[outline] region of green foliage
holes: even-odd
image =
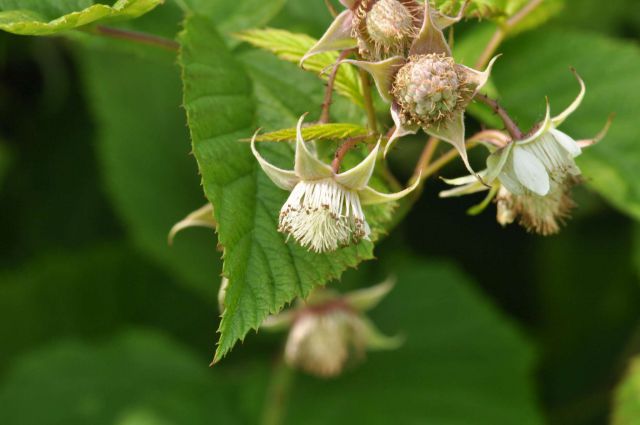
[[[256,27],[260,27],[267,24],[272,18],[278,14],[285,4],[287,0],[272,0],[268,1],[260,0],[245,0],[239,1],[217,0],[176,0],[187,11],[191,13],[196,13],[213,19],[216,24],[219,31],[224,34]]]
[[[568,68],[574,67],[587,83],[587,96],[581,108],[563,125],[562,129],[576,139],[594,137],[603,127],[610,113],[617,114],[610,132],[603,142],[585,151],[579,162],[588,183],[612,204],[636,218],[640,218],[640,181],[637,177],[637,171],[640,167],[640,150],[637,140],[637,121],[635,111],[640,110],[640,98],[634,94],[640,91],[640,55],[639,47],[600,36],[576,32],[547,30],[524,36],[505,46],[504,55],[495,69],[494,78],[507,109],[526,126],[541,118],[544,111],[544,94],[549,96],[553,112],[558,113],[569,104],[578,93],[579,88]],[[527,84],[521,84],[522,71],[527,73]],[[602,72],[602,63],[606,63],[607,73]]]
[[[533,362],[532,352],[519,334],[471,285],[468,278],[451,265],[412,259],[408,254],[393,256],[387,266],[398,278],[398,285],[373,313],[374,321],[381,326],[386,334],[400,333],[407,341],[396,351],[370,353],[366,362],[337,380],[326,382],[308,379],[296,381],[286,423],[311,425],[332,423],[345,425],[354,423],[379,424],[400,423],[455,424],[472,423],[476,425],[543,424],[536,407],[531,373]]]
[[[161,264],[171,270],[186,283],[214,300],[218,284],[216,277],[221,269],[216,251],[216,240],[211,230],[190,230],[179,237],[171,248],[167,242],[167,236],[172,226],[190,212],[207,202],[199,186],[198,170],[189,153],[189,137],[185,119],[180,110],[181,86],[178,66],[160,59],[151,59],[99,49],[94,51],[88,46],[78,54],[83,66],[85,84],[98,129],[98,148],[102,171],[112,202],[137,245]],[[144,90],[145,96],[131,96],[139,90]]]
[[[220,423],[231,424],[240,423],[240,408],[225,395],[223,381],[206,368],[204,359],[194,357],[188,350],[160,334],[140,330],[127,332],[107,342],[94,346],[72,341],[58,343],[22,358],[11,372],[0,389],[0,422],[6,425],[51,425],[56,424],[77,425],[132,425],[136,424],[155,425],[182,424],[194,425],[211,423],[211,411]]]
[[[247,144],[238,142],[251,134],[254,128],[255,110],[251,84],[243,67],[229,54],[216,30],[205,18],[193,17],[185,21],[185,31],[179,36],[182,46],[180,61],[183,68],[184,101],[193,143],[193,149],[202,174],[205,193],[214,206],[220,244],[224,247],[224,275],[231,279],[225,302],[226,307],[220,328],[220,339],[216,359],[221,359],[250,329],[256,329],[267,315],[278,311],[297,296],[306,297],[313,287],[338,277],[342,271],[372,257],[372,243],[365,242],[329,255],[314,255],[292,243],[287,243],[284,236],[277,232],[277,215],[288,194],[276,187],[259,169]],[[291,161],[292,151],[283,146],[276,154]]]
[[[630,364],[623,382],[619,386],[616,391],[616,395],[614,403],[614,410],[611,425],[636,425],[640,423],[640,357],[635,357]]]
[[[332,124],[322,124],[309,126],[303,128],[302,133],[305,140],[340,140],[358,136],[363,136],[368,134],[367,129],[355,124],[336,123]],[[260,134],[255,141],[265,141],[278,142],[295,140],[296,136],[296,128],[290,128],[268,133]]]
[[[259,30],[255,29],[237,33],[236,37],[253,45],[272,52],[282,59],[294,63],[298,64],[305,54],[317,41],[308,35],[292,33],[286,30],[270,29]],[[359,106],[363,106],[364,102],[358,74],[354,67],[344,63],[339,70],[335,82],[335,88],[338,93],[346,97]],[[325,72],[335,64],[339,55],[333,51],[313,56],[305,62],[304,69],[308,70],[320,75],[322,79],[327,80],[330,72]]]
[[[95,3],[90,0],[0,0],[0,29],[12,33],[22,35],[48,35],[85,26],[103,21],[107,21],[136,18],[150,11],[163,2],[163,0],[118,0],[111,6],[101,3]]]

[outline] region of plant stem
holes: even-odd
[[[340,169],[340,166],[346,155],[346,154],[358,144],[372,136],[368,135],[365,135],[363,136],[358,136],[350,138],[345,140],[336,151],[334,159],[332,163],[333,172],[338,173]]]
[[[331,2],[331,0],[324,0],[325,2],[325,4],[330,13],[334,18],[338,16],[338,13],[335,8]]]
[[[155,47],[172,52],[178,52],[180,45],[173,40],[150,34],[117,28],[110,27],[102,25],[98,25],[93,28],[92,32],[98,35],[111,38],[130,41],[136,43]]]
[[[370,132],[377,133],[377,119],[371,91],[371,82],[368,74],[364,69],[359,69],[359,73],[361,81],[361,85],[363,93],[364,98],[365,108],[367,116],[368,125]]]
[[[522,9],[515,14],[496,30],[491,39],[480,56],[475,66],[478,69],[484,68],[489,62],[501,44],[509,34],[512,29],[543,3],[544,0],[530,0]]]
[[[290,392],[295,376],[294,371],[287,365],[282,357],[279,357],[273,369],[270,382],[267,391],[266,398],[263,410],[261,424],[264,425],[282,425],[286,412],[286,408],[289,398]]]
[[[336,61],[330,74],[328,80],[321,112],[319,123],[324,124],[328,123],[330,120],[330,110],[332,102],[335,82],[339,69],[342,60],[344,60],[348,55],[352,53],[352,49],[346,50],[341,53]]]
[[[507,112],[496,100],[492,99],[485,95],[479,93],[473,98],[487,105],[492,108],[495,113],[500,117],[504,124],[506,129],[514,140],[520,140],[524,137],[523,133]]]
[[[415,168],[414,174],[411,183],[415,182],[415,181],[422,172],[428,168],[438,146],[440,141],[434,137],[430,137],[425,147],[422,152],[421,156]]]

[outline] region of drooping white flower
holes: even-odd
[[[593,140],[578,142],[557,128],[580,106],[587,90],[582,79],[576,74],[581,89],[579,94],[572,104],[560,114],[552,118],[548,103],[544,121],[536,126],[532,134],[521,140],[512,141],[491,154],[487,160],[487,169],[479,173],[484,183],[479,182],[474,175],[446,181],[457,188],[441,192],[441,197],[459,196],[479,192],[491,188],[491,193],[483,205],[487,205],[495,196],[498,209],[497,220],[503,226],[518,220],[521,225],[530,231],[545,235],[556,234],[575,206],[570,194],[571,189],[581,182],[581,172],[574,159],[582,153],[582,147],[589,146],[604,137],[606,130]]]
[[[381,334],[363,313],[378,304],[393,289],[394,283],[391,279],[376,286],[341,295],[327,289],[318,289],[304,303],[299,302],[296,307],[266,319],[261,328],[268,330],[278,330],[290,328],[285,348],[285,360],[291,366],[320,377],[333,377],[339,375],[350,360],[360,360],[368,349],[372,350],[395,349],[403,342],[400,338],[390,338]]]
[[[420,33],[420,26],[424,19],[424,5],[415,0],[339,0],[347,9],[338,15],[323,36],[303,57],[301,64],[311,56],[328,51],[358,48],[360,56],[368,60],[380,60],[393,56],[406,56],[415,38]],[[461,20],[468,1],[465,3],[457,17],[451,17],[441,14],[436,10],[430,9],[431,18],[441,30]]]
[[[428,1],[424,3],[423,21],[421,29],[408,50],[408,57],[396,56],[378,62],[349,60],[344,60],[365,70],[371,74],[383,99],[391,104],[391,114],[396,128],[385,149],[385,155],[395,141],[403,136],[416,133],[421,128],[428,134],[451,144],[458,150],[467,168],[471,171],[466,152],[464,114],[465,109],[473,97],[488,81],[495,57],[484,72],[480,72],[455,62],[442,30],[448,24],[455,22],[453,18],[446,20],[437,20]]]
[[[266,161],[257,151],[254,137],[251,145],[253,153],[264,171],[276,185],[292,192],[280,211],[279,220],[279,231],[291,237],[304,247],[318,253],[334,251],[341,247],[356,243],[369,237],[371,231],[362,207],[366,205],[380,204],[399,200],[417,187],[417,183],[405,190],[394,194],[383,194],[367,186],[374,170],[379,150],[379,142],[367,157],[357,166],[342,173],[335,173],[331,167],[320,160],[310,152],[302,136],[303,117],[298,121],[294,171],[289,171],[276,167]]]

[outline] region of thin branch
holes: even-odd
[[[420,176],[422,172],[428,168],[439,144],[439,140],[434,137],[430,137],[425,147],[422,152],[421,156],[415,168],[413,176],[412,181],[413,182]]]
[[[278,425],[282,424],[285,417],[287,405],[289,401],[291,391],[295,376],[294,371],[287,365],[281,356],[274,366],[268,387],[261,421],[261,425]]]
[[[334,172],[337,173],[339,172],[341,164],[348,152],[360,143],[372,136],[369,135],[363,135],[350,138],[345,140],[336,151],[334,159],[332,162],[332,167]]]
[[[491,107],[494,112],[501,118],[505,126],[505,128],[509,133],[512,136],[513,140],[519,140],[525,137],[523,133],[507,112],[496,100],[492,99],[485,95],[481,94],[477,94],[474,99],[475,99]]]
[[[330,13],[334,18],[338,16],[338,13],[333,5],[330,0],[325,0],[325,4]]]
[[[351,54],[353,50],[349,49],[350,50],[344,50],[339,56],[334,65],[330,75],[329,75],[320,117],[319,123],[324,124],[328,123],[330,120],[330,110],[333,99],[333,95],[335,83],[336,78],[342,61]]]
[[[93,33],[102,36],[117,39],[130,41],[136,43],[155,47],[172,52],[178,52],[180,45],[173,40],[150,34],[117,28],[110,27],[102,25],[98,25],[93,28]]]
[[[364,99],[365,108],[367,115],[367,119],[370,132],[377,133],[377,119],[375,109],[373,102],[371,90],[371,81],[367,72],[363,69],[359,69],[359,72]]]
[[[480,56],[475,66],[478,69],[484,68],[495,54],[501,44],[509,34],[512,29],[517,25],[538,7],[542,4],[544,0],[531,0],[519,11],[510,18],[495,31],[491,39]]]

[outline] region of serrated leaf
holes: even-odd
[[[49,35],[63,31],[70,30],[103,21],[130,19],[136,18],[150,11],[165,0],[118,0],[111,6],[91,1],[73,0],[0,0],[0,29],[12,33],[22,35]]]
[[[626,375],[623,381],[619,386],[616,392],[613,409],[613,413],[611,425],[637,425],[640,421],[640,357],[635,357],[630,364]]]
[[[225,0],[182,0],[182,2],[191,13],[195,13],[212,18],[218,27],[219,32],[225,34],[228,32],[239,31],[251,28],[260,27],[267,24],[284,6],[287,0],[237,0],[233,1]]]
[[[333,124],[325,124],[313,125],[303,128],[302,132],[305,140],[342,140],[353,137],[368,135],[368,130],[357,124],[335,123]],[[296,136],[296,128],[290,128],[268,133],[260,134],[255,141],[275,142],[290,141],[295,140]]]
[[[313,38],[305,34],[300,34],[278,29],[254,29],[237,33],[236,37],[257,47],[268,50],[284,60],[298,64],[305,54],[317,41]],[[357,70],[352,65],[342,64],[335,80],[335,88],[338,93],[346,97],[359,106],[364,106],[364,101]],[[304,68],[317,74],[323,79],[327,80],[331,67],[337,62],[338,54],[334,52],[328,52],[311,57],[305,63]]]
[[[277,230],[277,215],[288,194],[277,188],[260,170],[247,144],[238,141],[249,136],[255,131],[256,106],[251,83],[244,68],[230,53],[213,25],[206,18],[191,16],[185,22],[184,29],[179,38],[182,46],[179,61],[183,69],[184,101],[193,144],[193,151],[202,174],[205,193],[213,205],[218,226],[219,241],[224,250],[224,274],[230,281],[225,302],[225,310],[220,328],[220,338],[215,360],[219,360],[226,355],[237,341],[243,339],[249,330],[256,329],[267,315],[275,313],[297,296],[306,297],[313,288],[339,276],[344,270],[372,257],[372,243],[366,242],[326,255],[313,254],[286,240]],[[272,143],[262,149],[265,154],[276,155],[280,161],[293,163],[291,147]]]
[[[577,95],[579,88],[569,68],[574,66],[587,85],[586,98],[581,106],[560,129],[576,139],[587,139],[595,136],[601,130],[611,113],[616,113],[616,117],[606,138],[596,146],[586,149],[578,160],[588,184],[615,206],[640,220],[640,180],[637,173],[640,168],[640,146],[638,142],[637,112],[640,108],[640,98],[636,95],[640,90],[640,48],[629,42],[617,41],[603,36],[572,31],[549,30],[516,38],[505,45],[503,58],[495,69],[493,77],[507,109],[525,129],[541,118],[544,111],[544,97],[549,96],[553,111],[562,111]],[[524,85],[522,81],[522,70],[526,70],[527,81]],[[606,64],[607,72],[602,72],[603,60]]]

